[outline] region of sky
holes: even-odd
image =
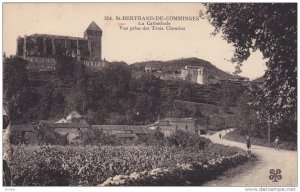
[[[214,36],[211,35],[214,29],[206,19],[200,19],[196,21],[179,21],[169,20],[169,26],[176,27],[185,28],[185,30],[167,30],[163,24],[164,30],[152,30],[152,25],[147,25],[145,20],[129,20],[127,16],[147,16],[158,17],[162,16],[170,18],[177,16],[195,17],[199,16],[200,9],[205,12],[204,6],[200,3],[91,3],[3,3],[3,51],[8,55],[14,55],[16,52],[16,40],[18,36],[30,35],[35,33],[82,37],[85,30],[92,21],[96,22],[103,32],[102,39],[102,57],[109,61],[123,61],[129,64],[142,61],[157,60],[165,61],[174,59],[194,57],[207,60],[220,69],[230,73],[234,72],[234,65],[229,61],[233,55],[234,47],[221,38],[221,34]],[[260,52],[254,52],[244,64],[240,75],[254,79],[263,75],[266,69],[265,61]],[[150,30],[130,30],[131,27],[150,27]],[[122,30],[119,26],[128,27],[128,30]],[[123,18],[123,15],[127,20],[118,20],[117,17]],[[159,20],[151,20],[151,22],[155,21],[159,22]]]

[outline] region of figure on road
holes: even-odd
[[[222,136],[220,132],[219,134],[219,138],[222,139]]]
[[[276,151],[276,149],[279,150],[279,137],[277,136],[274,142],[274,147]]]
[[[247,152],[250,157],[251,155],[251,149],[250,151],[251,145],[251,141],[249,136],[247,136],[246,140],[247,150],[248,148]]]

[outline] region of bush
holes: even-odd
[[[21,145],[18,150],[14,150],[13,157],[10,165],[13,177],[13,185],[22,186],[64,186],[69,185],[70,173],[63,168],[63,158],[57,158],[57,155],[62,155],[62,152],[54,148],[44,147],[40,147],[40,151],[32,150],[34,148],[27,148]]]
[[[76,139],[77,140],[81,140],[83,145],[99,145],[97,146],[106,145],[117,145],[121,144],[121,143],[117,137],[113,135],[109,135],[103,132],[103,130],[99,129],[91,129],[86,131],[80,132],[79,138],[78,136]]]
[[[166,138],[166,140],[167,144],[172,146],[173,145],[177,147],[184,147],[182,148],[190,147],[198,149],[204,149],[211,141],[205,138],[201,137],[200,137],[197,135],[192,134],[185,132],[181,130],[177,130],[176,132],[169,137]]]
[[[10,135],[10,139],[11,143],[16,145],[20,144],[33,145],[65,145],[67,144],[67,140],[66,136],[62,136],[62,135],[50,129],[50,128],[43,124],[34,124],[36,125],[32,125],[31,130],[32,128],[32,132],[26,132],[23,136],[21,131],[17,130],[12,130],[12,131]]]
[[[153,146],[164,146],[165,144],[165,140],[164,136],[162,132],[158,130],[154,131],[156,132],[144,134],[138,135],[138,137],[136,141],[134,143],[137,145],[144,144],[142,145]]]

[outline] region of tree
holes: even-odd
[[[123,63],[110,63],[108,66],[97,72],[91,73],[87,82],[85,91],[87,103],[86,108],[89,112],[93,114],[97,114],[95,122],[100,123],[107,123],[104,119],[109,119],[111,114],[113,114],[112,117],[114,116],[125,115],[127,110],[129,110],[133,102],[134,102],[130,94],[130,90],[131,72],[130,72],[127,64]],[[122,118],[118,118],[123,122]]]
[[[255,103],[260,109],[260,117],[263,118],[270,116],[274,122],[279,122],[292,116],[296,119],[297,93],[297,42],[297,3],[254,3],[214,3],[210,4],[205,4],[207,11],[207,15],[210,22],[215,28],[214,34],[223,33],[223,38],[234,45],[235,51],[232,61],[241,67],[243,61],[247,60],[251,52],[258,50],[262,52],[264,58],[268,59],[267,64],[267,70],[265,74],[266,79]]]
[[[5,60],[3,64],[4,66],[3,80],[3,84],[5,97],[10,98],[15,95],[19,92],[28,89],[29,85],[28,72],[26,67],[27,63],[27,61],[19,57],[12,57],[5,59]]]
[[[11,57],[5,59],[3,64],[4,66],[3,80],[4,94],[4,100],[7,104],[10,117],[13,124],[24,123],[28,120],[26,116],[27,110],[34,105],[36,100],[34,99],[35,95],[33,93],[30,87],[30,82],[28,76],[28,72],[26,67],[27,61],[21,58],[17,57]]]
[[[84,76],[85,70],[85,66],[81,63],[75,60],[74,58],[70,57],[63,56],[59,56],[55,58],[56,62],[56,71],[61,80],[62,80],[69,84],[70,87],[73,85],[71,84],[77,82],[78,85],[80,81]]]
[[[158,114],[160,97],[160,87],[161,83],[160,79],[159,79],[152,75],[144,75],[137,79],[132,79],[130,86],[130,90],[134,93],[135,97],[134,96],[135,104],[134,103],[135,120],[138,122],[150,123],[156,120]]]

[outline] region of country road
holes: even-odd
[[[256,164],[245,170],[242,169],[241,173],[239,173],[231,177],[224,177],[204,183],[203,186],[237,186],[244,187],[248,186],[259,187],[265,186],[272,187],[280,186],[293,187],[297,186],[297,152],[284,150],[277,150],[270,148],[252,145],[251,149],[257,160]],[[246,150],[246,144],[232,141],[225,139],[219,139],[219,133],[225,136],[226,132],[225,131],[221,131],[206,137],[209,138],[212,142],[221,144],[229,146],[234,146],[239,147]],[[280,169],[281,173],[282,179],[277,182],[273,182],[269,178],[270,173],[270,169]]]

